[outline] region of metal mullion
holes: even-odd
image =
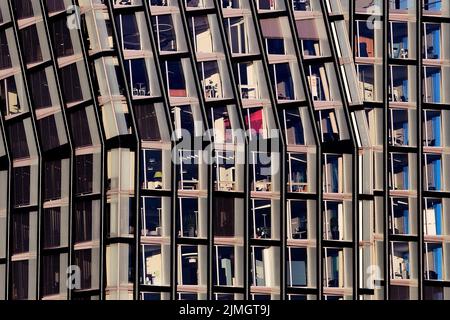
[[[112,0],[109,0],[104,2],[110,19],[113,40],[116,45],[113,51],[117,58],[123,80],[123,84],[125,89],[125,98],[127,102],[130,115],[131,115],[131,124],[133,131],[132,135],[133,135],[135,145],[130,147],[131,151],[135,148],[135,172],[138,172],[140,167],[140,156],[141,146],[139,142],[138,132],[133,109],[132,95],[126,75],[125,68],[125,60],[123,50],[121,46],[119,46],[118,33],[114,14],[115,12],[112,2]],[[133,295],[135,299],[138,299],[139,265],[139,240],[140,234],[139,229],[139,210],[140,188],[139,179],[135,178],[134,187],[134,193],[135,213],[134,211],[135,219],[135,229],[134,234],[135,240],[134,247],[134,274]],[[130,253],[132,249],[130,245]],[[135,174],[135,177],[139,176]]]
[[[39,290],[40,280],[39,275],[40,267],[39,269],[40,259],[40,228],[39,219],[42,212],[42,175],[43,168],[42,164],[43,160],[43,153],[36,125],[36,117],[34,112],[34,107],[28,86],[28,74],[21,47],[19,39],[19,32],[18,25],[11,2],[13,0],[7,0],[9,5],[9,10],[15,38],[17,41],[16,46],[24,87],[29,108],[29,117],[33,131],[34,139],[36,146],[36,155],[38,163],[37,166],[38,173],[37,182],[38,187],[37,196],[37,227],[36,234],[37,232],[36,241],[36,276],[35,299],[39,299]],[[8,283],[8,287],[7,298],[10,298],[10,292],[11,283]],[[10,275],[8,275],[8,282],[10,279]],[[9,241],[12,241],[11,235]]]
[[[223,23],[224,21],[223,13],[220,5],[217,0],[215,0],[214,3],[216,11],[217,20],[220,32],[228,69],[229,71],[229,78],[231,83],[235,101],[237,105],[237,110],[240,127],[245,130],[245,124],[243,112],[244,112],[243,103],[236,81],[235,81],[233,65],[231,59],[231,48],[229,44],[231,37],[231,32],[229,32],[229,36],[227,37]],[[244,181],[244,246],[243,251],[244,269],[244,299],[248,299],[248,293],[246,289],[249,278],[248,280],[248,272],[245,270],[249,270],[249,251],[247,238],[248,236],[248,215],[250,204],[249,161],[249,140],[247,135],[244,136],[245,150]],[[231,28],[230,23],[228,28]]]
[[[384,285],[384,300],[389,300],[390,292],[390,261],[389,238],[389,203],[390,199],[389,194],[389,174],[390,170],[389,161],[389,136],[388,132],[391,127],[389,121],[389,114],[390,110],[389,105],[389,85],[393,91],[389,77],[390,73],[390,68],[388,63],[389,57],[389,30],[390,26],[389,21],[389,11],[388,2],[384,1],[382,10],[383,18],[383,25],[382,40],[383,46],[382,53],[383,67],[382,71],[383,81],[383,100],[386,105],[383,109],[383,153],[383,225],[383,251],[384,259],[383,263]]]
[[[280,172],[280,218],[280,236],[281,244],[279,248],[280,252],[280,259],[279,263],[280,267],[280,300],[285,300],[286,282],[286,270],[285,266],[286,262],[286,254],[285,250],[286,246],[286,218],[284,213],[286,212],[286,162],[286,145],[284,137],[282,133],[280,121],[277,113],[277,109],[273,108],[273,114],[278,133],[279,142],[280,164],[279,168]],[[260,18],[255,2],[250,1],[250,7],[251,11],[260,51],[261,62],[263,66],[265,79],[272,107],[273,106],[278,106],[277,100],[274,94],[274,90],[270,76],[269,69],[270,65],[269,62],[267,49],[264,45],[264,41],[261,30],[260,22]],[[270,138],[271,142],[274,138]]]
[[[60,106],[60,111],[63,118],[64,126],[67,139],[67,144],[70,149],[69,168],[70,166],[69,179],[69,192],[68,196],[69,200],[68,209],[68,213],[69,217],[68,222],[68,242],[67,246],[68,254],[68,264],[71,265],[72,257],[73,252],[70,245],[72,241],[72,230],[73,204],[73,196],[74,172],[75,168],[74,161],[75,154],[72,142],[73,138],[69,129],[66,111],[64,107],[65,104],[60,83],[56,56],[51,41],[48,18],[48,13],[45,9],[45,6],[42,0],[40,2],[43,22],[45,27],[46,36],[51,60],[52,60],[52,67],[56,83],[56,85]],[[70,299],[71,290],[67,287],[67,297]],[[60,158],[61,162],[64,158]]]
[[[96,98],[90,65],[91,61],[90,60],[89,54],[86,48],[86,44],[80,27],[78,33],[78,38],[80,41],[83,58],[85,72],[88,79],[89,90],[91,95],[91,103],[93,106],[93,110],[95,117],[97,128],[97,132],[99,136],[101,151],[101,172],[100,189],[101,187],[100,196],[100,231],[99,258],[100,262],[98,267],[99,275],[99,299],[101,300],[105,298],[105,285],[104,285],[106,273],[104,273],[106,256],[105,243],[106,236],[105,232],[106,198],[106,184],[105,182],[107,178],[106,153],[106,146],[105,148],[106,141],[104,129],[99,111],[100,110],[100,106]],[[71,245],[73,250],[74,243],[72,241]],[[81,16],[76,18],[81,20]]]
[[[424,75],[422,55],[423,40],[422,35],[422,24],[423,8],[421,3],[416,3],[416,51],[417,73],[419,77],[416,81],[416,92],[417,108],[416,112],[417,122],[417,144],[418,148],[417,159],[417,212],[418,224],[417,229],[419,242],[418,247],[418,300],[424,300],[424,287],[423,283],[424,279],[423,268],[424,270],[423,259],[424,242],[423,225],[423,192],[424,188],[423,183],[423,165],[422,161],[423,149],[422,106],[423,99],[422,94],[423,89],[422,86],[422,79],[424,79]]]
[[[195,85],[198,98],[198,102],[203,122],[204,128],[209,131],[209,125],[207,120],[205,96],[201,84],[194,55],[195,49],[192,37],[189,31],[189,25],[188,21],[189,13],[185,7],[185,3],[180,0],[178,0],[178,4],[181,21],[185,35],[186,43],[189,53],[188,52],[190,64],[192,71],[192,75],[195,81]],[[210,164],[203,164],[207,166],[207,237],[208,241],[207,250],[207,290],[206,295],[208,300],[212,299],[212,274],[213,274],[211,261],[213,254],[212,250],[213,248],[212,222],[213,202],[212,196],[213,184],[212,180],[213,174],[212,170],[213,166]],[[203,137],[202,143],[207,142],[211,143],[211,136]],[[202,149],[198,152],[203,152],[207,150],[203,144]],[[204,141],[205,137],[209,141]]]
[[[231,82],[235,102],[237,107],[236,111],[238,115],[239,124],[242,129],[245,129],[245,124],[243,112],[244,111],[242,99],[235,80],[233,66],[231,60],[231,50],[228,42],[231,38],[231,26],[229,23],[229,35],[227,38],[223,23],[225,21],[222,12],[221,7],[217,1],[214,1],[217,22],[221,35],[223,49],[228,70],[229,81]],[[244,266],[243,271],[244,269],[244,299],[248,299],[248,290],[246,290],[249,279],[248,278],[249,263],[248,259],[249,255],[248,241],[247,237],[248,229],[248,218],[250,195],[249,168],[249,140],[247,135],[244,135],[244,142],[245,153],[244,178],[244,240],[243,255]],[[211,236],[214,237],[214,233]],[[213,239],[213,245],[214,243],[214,238]]]
[[[312,123],[313,132],[316,145],[316,206],[317,214],[316,225],[316,239],[317,243],[316,247],[317,273],[317,280],[318,298],[320,301],[322,294],[322,247],[321,249],[322,241],[322,205],[323,197],[322,182],[323,178],[322,157],[322,149],[320,135],[315,119],[314,112],[314,103],[311,98],[311,90],[307,79],[304,60],[299,46],[298,39],[299,39],[297,31],[295,27],[295,19],[293,9],[289,2],[291,0],[286,0],[287,15],[293,37],[293,41],[296,54],[306,100],[307,104],[308,113]]]
[[[12,156],[11,147],[8,142],[6,138],[5,122],[2,114],[0,112],[0,128],[3,139],[2,140],[5,149],[6,157],[8,163],[7,167],[7,186],[5,191],[6,193],[6,213],[5,226],[6,230],[5,241],[6,239],[5,248],[5,265],[4,286],[4,297],[6,301],[8,295],[10,267],[11,260],[10,257],[10,239],[12,232],[10,232],[10,228],[12,211],[12,202],[10,198],[12,193]]]
[[[327,34],[329,46],[333,54],[333,64],[338,84],[338,87],[349,132],[351,144],[353,150],[352,155],[352,206],[353,228],[352,232],[353,252],[353,273],[352,277],[353,287],[352,285],[354,299],[358,300],[359,281],[358,272],[359,261],[358,224],[359,217],[358,194],[358,167],[359,161],[358,153],[359,149],[357,142],[355,130],[349,111],[349,105],[344,87],[342,72],[340,66],[337,55],[336,41],[339,40],[334,38],[331,28],[331,23],[337,20],[330,20],[325,0],[321,0],[320,3],[324,22]]]

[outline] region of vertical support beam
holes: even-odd
[[[249,1],[252,12],[253,19],[260,51],[265,78],[267,85],[272,108],[275,108],[273,113],[278,135],[278,141],[280,142],[279,151],[280,190],[280,208],[280,225],[281,229],[280,236],[280,259],[279,263],[280,267],[280,300],[286,300],[286,287],[287,283],[286,278],[286,250],[287,246],[286,229],[286,203],[287,183],[286,179],[287,171],[286,161],[287,151],[285,139],[281,129],[281,126],[276,108],[277,104],[277,100],[274,91],[268,68],[269,64],[268,54],[265,47],[262,33],[262,29],[259,22],[258,8],[255,1]],[[269,151],[273,154],[273,149]]]
[[[25,95],[29,106],[29,111],[28,111],[32,127],[33,128],[34,142],[36,142],[36,149],[38,161],[38,175],[37,180],[38,189],[36,193],[37,195],[37,204],[36,208],[37,216],[37,221],[39,221],[42,211],[42,180],[43,164],[42,166],[43,153],[40,140],[37,132],[36,123],[36,117],[34,113],[34,105],[32,102],[28,85],[28,81],[27,77],[28,73],[24,60],[21,47],[19,43],[19,29],[12,5],[12,0],[8,0],[9,8],[15,39],[18,39],[16,48],[18,54],[18,58],[21,70],[21,74],[23,79]],[[40,262],[40,225],[38,222],[36,233],[37,233],[36,242],[36,277],[35,300],[39,299],[40,274],[40,270],[39,266]],[[7,298],[10,299],[11,282],[8,283],[8,293]],[[11,234],[8,241],[12,242],[12,233],[10,228]],[[11,274],[7,274],[10,281]],[[16,211],[14,208],[11,214]],[[12,198],[12,192],[11,194],[11,200]],[[12,203],[10,207],[13,207]],[[11,223],[10,226],[12,228]]]
[[[124,82],[125,93],[124,93],[131,117],[131,124],[134,135],[132,133],[133,143],[135,145],[130,145],[130,147],[135,153],[134,195],[135,214],[134,246],[134,275],[133,298],[137,300],[138,292],[138,284],[139,280],[138,277],[139,267],[138,269],[139,250],[138,246],[140,233],[139,232],[140,227],[139,224],[139,210],[140,186],[138,176],[139,178],[140,158],[140,146],[137,127],[133,110],[133,105],[131,97],[131,92],[129,84],[127,80],[124,63],[125,60],[122,48],[121,49],[116,23],[115,25],[114,9],[112,0],[107,0],[105,3],[110,19],[110,23],[112,31],[112,36],[115,44],[114,53],[117,57],[122,78]],[[132,246],[130,246],[130,252],[133,250]]]
[[[352,214],[353,220],[352,237],[353,247],[352,245],[353,255],[353,259],[352,263],[353,275],[352,286],[354,299],[358,300],[358,289],[359,284],[358,267],[359,246],[358,225],[359,216],[358,199],[358,148],[355,130],[352,124],[349,108],[349,104],[346,97],[342,75],[340,71],[336,45],[333,39],[333,35],[331,31],[331,24],[325,0],[321,0],[320,2],[330,47],[332,52],[334,69],[335,69],[336,75],[338,82],[338,86],[343,106],[343,110],[345,115],[347,124],[349,129],[351,144],[353,150],[352,155]]]
[[[384,283],[384,299],[389,301],[390,275],[389,263],[390,259],[389,251],[389,213],[390,209],[389,202],[389,174],[390,170],[389,161],[389,90],[390,83],[389,78],[389,54],[388,50],[389,36],[389,7],[387,1],[383,1],[383,29],[382,38],[383,48],[382,52],[383,58],[383,100],[385,105],[383,109],[383,178],[383,237],[384,241],[383,246],[384,259],[383,263]]]
[[[143,8],[148,30],[148,34],[151,44],[151,48],[153,55],[154,62],[160,86],[167,123],[171,136],[171,151],[175,150],[178,142],[174,133],[174,127],[171,120],[171,115],[168,88],[165,87],[160,63],[158,45],[157,47],[153,32],[153,27],[150,12],[150,1],[143,1]],[[171,232],[170,239],[171,256],[170,275],[170,284],[171,290],[170,295],[170,299],[175,300],[176,298],[176,287],[177,283],[176,270],[177,263],[176,258],[176,239],[177,235],[176,230],[176,208],[178,201],[177,172],[177,166],[171,159],[171,199],[170,228]],[[139,235],[140,239],[140,231],[138,229]]]
[[[67,227],[68,237],[67,249],[68,253],[68,258],[67,262],[70,266],[72,263],[72,252],[71,248],[72,238],[72,228],[73,206],[73,187],[74,183],[73,179],[74,175],[74,150],[72,141],[73,139],[69,129],[64,100],[60,83],[56,55],[54,51],[55,49],[52,44],[49,26],[48,14],[45,3],[41,0],[40,1],[40,6],[42,13],[42,18],[45,26],[46,38],[48,40],[48,44],[51,62],[52,62],[51,67],[54,74],[60,107],[60,111],[63,118],[65,132],[67,137],[67,144],[69,148],[70,155],[69,162],[69,177],[68,196],[69,200],[68,205],[68,223]],[[71,296],[71,290],[67,287],[67,294],[69,300]],[[39,219],[42,223],[43,216]],[[44,232],[42,228],[40,232]]]
[[[236,108],[238,115],[240,127],[245,130],[245,118],[243,114],[243,104],[233,72],[232,55],[230,45],[229,46],[227,35],[224,29],[224,19],[221,7],[221,1],[217,0],[214,0],[214,5],[220,33],[224,50],[226,64],[229,71],[229,78],[233,92],[234,98],[237,108]],[[244,209],[243,213],[244,223],[244,243],[243,258],[244,264],[243,268],[244,272],[244,289],[248,287],[246,284],[248,283],[248,274],[247,270],[250,270],[249,258],[250,254],[248,244],[248,240],[247,236],[249,223],[250,197],[249,166],[249,141],[248,136],[244,136],[245,148],[244,183]],[[245,301],[249,299],[249,297],[246,290],[245,290],[244,297]],[[213,240],[213,250],[214,248],[214,238]],[[211,237],[215,237],[213,233]]]
[[[304,61],[301,50],[299,46],[298,39],[299,39],[295,21],[295,16],[291,0],[285,0],[285,4],[287,9],[287,14],[291,30],[293,37],[293,41],[298,63],[300,70],[300,74],[306,99],[308,112],[312,125],[315,143],[316,143],[316,176],[314,177],[316,180],[316,232],[316,276],[317,296],[320,301],[322,298],[323,267],[322,260],[322,242],[323,216],[322,212],[323,198],[322,180],[323,182],[322,157],[322,148],[319,130],[316,123],[314,113],[314,103],[312,99],[311,89],[308,83],[305,68]]]
[[[424,276],[423,253],[424,240],[423,225],[423,191],[424,187],[423,182],[423,139],[422,120],[423,114],[422,109],[423,105],[422,80],[425,77],[423,68],[422,53],[423,40],[422,35],[422,26],[423,10],[421,1],[416,1],[416,47],[417,71],[418,79],[416,79],[417,105],[417,145],[418,149],[417,156],[417,219],[418,226],[417,230],[418,234],[418,273],[418,300],[423,300],[423,280]]]

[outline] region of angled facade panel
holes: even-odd
[[[290,0],[11,0],[0,3],[0,299],[17,300],[401,300],[448,299],[448,220],[449,210],[447,100],[449,7],[442,1]]]

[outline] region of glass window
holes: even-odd
[[[339,193],[342,187],[340,189],[340,182],[343,178],[342,173],[342,160],[343,162],[342,156],[337,155],[333,154],[324,154],[324,169],[323,171],[325,176],[323,181],[324,185],[323,188],[325,193]]]
[[[443,251],[443,247],[442,243],[424,242],[424,250],[425,280],[443,280],[444,276],[443,271],[444,273]]]
[[[438,154],[434,154],[426,153],[424,156],[425,167],[424,170],[424,186],[425,190],[432,191],[441,191],[442,189],[443,172],[442,161],[442,155]]]
[[[207,61],[198,63],[198,70],[204,93],[206,99],[212,99],[223,98],[224,96],[223,86],[222,75],[221,76],[219,65],[217,61]]]
[[[271,154],[263,152],[252,152],[251,172],[252,178],[252,187],[253,191],[269,192],[273,191],[272,184]]]
[[[251,237],[255,239],[266,239],[271,238],[271,231],[272,221],[275,217],[272,217],[272,205],[270,200],[264,200],[262,199],[258,200],[252,199],[251,217],[250,224]]]
[[[236,162],[235,155],[233,151],[226,151],[216,150],[216,162],[214,166],[214,171],[213,173],[215,185],[216,190],[225,191],[235,191],[238,187],[238,179],[240,179],[236,170]]]
[[[96,284],[98,271],[95,269],[98,269],[98,265],[96,262],[93,254],[94,250],[92,249],[85,249],[81,250],[74,250],[74,260],[76,265],[80,268],[80,290],[82,290],[94,288],[98,288],[98,284]]]
[[[87,113],[85,109],[75,111],[70,114],[70,121],[72,134],[75,147],[79,148],[88,146],[92,145],[92,140],[88,118]]]
[[[163,169],[162,158],[162,150],[152,150],[148,149],[141,151],[142,163],[144,164],[140,167],[143,169],[143,173],[141,170],[141,183],[144,189],[163,189],[163,174],[162,167]]]
[[[442,146],[442,120],[441,111],[435,110],[423,110],[423,136],[424,134],[423,140],[424,146],[433,147],[438,147]]]
[[[307,214],[307,202],[302,200],[288,200],[288,224],[287,229],[288,227],[288,239],[307,239],[308,237],[307,229],[308,225]]]
[[[49,107],[52,107],[53,105],[52,97],[50,91],[50,87],[55,88],[55,81],[50,81],[47,77],[46,69],[42,69],[44,70],[37,71],[30,74],[29,78],[33,102],[34,102],[34,105],[37,109]]]
[[[85,74],[81,74],[78,72],[83,72],[81,68],[79,69],[78,63],[74,63],[60,69],[60,82],[62,89],[64,98],[66,103],[71,103],[83,101],[84,99],[82,87],[80,80],[80,76],[82,76],[82,79],[87,82],[87,78],[86,78]]]
[[[94,223],[93,208],[92,201],[86,200],[87,201],[80,200],[76,200],[74,207],[74,234],[73,238],[75,243],[85,242],[93,240],[93,231]]]
[[[169,254],[168,246],[154,245],[142,245],[141,248],[142,252],[141,269],[140,267],[142,273],[140,277],[142,284],[147,285],[166,285],[166,279],[165,271],[169,269],[165,256]]]
[[[147,104],[142,105],[134,105],[134,113],[136,120],[140,136],[140,139],[147,141],[161,141],[161,135],[156,108],[161,105]]]
[[[215,246],[214,249],[213,267],[214,277],[214,285],[225,286],[232,286],[236,285],[235,264],[235,248],[232,246]]]
[[[141,50],[141,44],[140,33],[135,14],[124,14],[120,15],[115,16],[119,39],[119,42],[124,50]]]
[[[142,97],[147,97],[151,96],[150,78],[148,77],[147,64],[145,59],[134,59],[130,60],[125,60],[125,69],[127,78],[130,83],[130,87],[132,91],[133,98]]]
[[[409,165],[408,154],[394,153],[389,153],[390,163],[390,176],[389,174],[390,182],[390,190],[407,190],[410,188],[409,183]]]
[[[199,236],[199,200],[196,198],[179,198],[179,216],[177,220],[178,228],[178,237],[187,237],[194,238]]]
[[[179,190],[200,190],[199,164],[200,164],[199,159],[199,151],[183,150],[179,150],[180,162],[180,168],[179,172],[180,178],[178,186]]]
[[[344,240],[344,210],[342,202],[332,201],[324,201],[324,233],[323,237],[327,240]]]
[[[369,28],[369,22],[364,20],[362,21],[356,21],[357,32],[355,36],[357,45],[355,48],[357,58],[358,57],[368,57],[372,58],[375,57],[374,27]]]
[[[278,100],[295,100],[296,98],[293,79],[291,72],[290,63],[279,63],[277,64],[273,64],[270,70],[271,76],[275,90],[276,96]]]
[[[30,64],[40,63],[49,58],[47,49],[44,51],[46,48],[40,47],[46,45],[41,41],[41,37],[46,34],[42,23],[38,23],[20,30],[20,37],[22,48],[26,48],[26,50],[23,50],[25,63],[29,65]]]
[[[17,75],[0,80],[0,105],[5,116],[10,116],[18,114],[24,112],[28,109],[26,105],[22,105],[23,102],[26,102],[24,93],[25,91],[23,84],[22,79],[20,75]]]
[[[162,199],[158,197],[141,197],[141,219],[142,227],[141,236],[162,236],[162,226],[163,220],[162,213]]]
[[[235,200],[234,198],[216,197],[214,200],[213,226],[213,228],[215,237],[233,237],[237,235],[235,231],[237,221],[235,221],[235,209],[236,209],[234,204]]]
[[[409,203],[409,198],[391,198],[391,214],[389,218],[390,228],[390,232],[393,234],[411,234],[411,230],[410,226],[412,222],[411,219],[411,215]]]
[[[46,161],[44,165],[45,169],[44,174],[44,201],[50,201],[60,199],[62,194],[61,193],[62,165],[61,160],[56,160],[52,161]]]
[[[49,25],[53,48],[54,48],[56,56],[59,58],[70,56],[74,54],[74,44],[71,35],[70,31],[67,27],[67,17],[62,17],[64,18],[59,18],[55,20],[51,23]],[[64,10],[64,4],[62,4],[60,10]]]
[[[179,50],[178,45],[175,27],[172,15],[167,14],[165,15],[161,15],[153,16],[152,19],[154,33],[156,34],[156,41],[159,45],[159,51],[175,51]]]
[[[44,255],[42,258],[42,271],[41,269],[42,274],[41,291],[42,296],[54,295],[60,293],[60,279],[61,275],[60,268],[61,270],[60,261],[60,254],[53,254],[51,255]]]
[[[25,260],[19,261],[13,261],[11,264],[11,278],[12,282],[11,287],[11,296],[12,300],[24,300],[32,298],[34,295],[33,293],[28,291],[34,290],[32,285],[30,287],[30,278],[34,276],[32,273],[30,275],[30,267],[31,261]]]
[[[13,143],[10,143],[12,152],[13,159],[17,159],[26,158],[30,156],[28,145],[27,135],[25,129],[24,123],[20,121],[8,126],[9,135]]]
[[[288,253],[287,257],[288,261],[286,268],[287,268],[286,272],[287,274],[288,286],[307,286],[307,248],[300,248],[288,247]]]
[[[79,155],[75,157],[75,175],[76,179],[75,186],[75,192],[77,195],[93,193],[94,162],[94,158],[93,154],[87,154],[85,155]]]
[[[389,133],[390,143],[393,145],[409,145],[409,111],[406,109],[398,109],[390,108],[389,113]]]
[[[441,59],[441,24],[437,23],[423,23],[424,28],[423,43],[422,57],[425,59]]]
[[[261,19],[261,28],[265,43],[265,47],[268,54],[281,55],[286,54],[285,49],[284,36],[283,38],[282,25],[280,19],[276,18],[272,19]]]
[[[60,246],[61,242],[61,218],[62,220],[61,212],[61,208],[51,208],[49,209],[44,209],[43,214],[43,242],[44,248],[49,248],[56,247]]]
[[[344,249],[324,248],[324,258],[323,275],[324,287],[339,288],[343,288],[345,285],[345,277],[346,271],[344,267],[345,266],[344,259]]]
[[[13,169],[13,184],[14,188],[13,197],[13,204],[17,207],[26,206],[31,204],[31,170],[30,166],[26,166],[22,167],[17,167]]]
[[[297,108],[290,109],[283,109],[282,114],[283,123],[285,131],[286,139],[288,144],[293,144],[304,145],[305,143],[304,131],[303,127],[302,118],[300,115],[300,110]]]
[[[440,103],[442,98],[442,76],[441,67],[424,67],[423,91],[424,102],[431,103]]]
[[[317,111],[319,117],[320,125],[320,130],[321,138],[322,142],[331,142],[340,140],[339,129],[335,111],[331,109],[327,110],[323,110]]]
[[[425,235],[435,236],[436,235],[443,235],[443,207],[441,199],[437,199],[425,198],[424,217],[424,231]]]
[[[184,285],[199,285],[199,254],[197,246],[183,245],[179,247],[179,255],[181,270],[179,270],[180,277],[179,278],[179,284]]]
[[[166,61],[164,65],[165,76],[169,90],[170,97],[187,97],[188,94],[183,70],[182,61],[178,61]]]
[[[390,22],[390,33],[389,52],[391,58],[400,59],[404,59],[408,58],[409,41],[408,36],[408,22]],[[401,2],[406,2],[404,1],[398,1]]]
[[[30,251],[30,246],[32,239],[30,239],[30,233],[36,231],[36,230],[31,231],[30,228],[36,228],[35,222],[32,218],[32,214],[28,212],[21,213],[16,213],[12,214],[12,254],[16,254],[28,252]]]
[[[267,122],[264,110],[262,107],[256,107],[254,108],[247,108],[245,111],[245,123],[248,134],[251,139],[264,139],[268,134]]]
[[[411,279],[411,272],[410,267],[411,269],[410,252],[410,244],[407,242],[390,242],[390,261],[391,279]]]
[[[289,179],[288,184],[289,182],[289,192],[308,192],[307,165],[307,154],[303,153],[288,153],[288,159]]]
[[[395,66],[390,66],[390,77],[389,96],[389,100],[395,102],[407,102],[411,101],[411,97],[409,91],[409,71],[408,66],[399,66],[393,65]]]

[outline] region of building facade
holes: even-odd
[[[450,96],[446,89],[450,71],[450,2],[432,0],[10,0],[0,1],[0,299],[183,300],[437,300],[450,299],[450,127],[445,125],[450,118]]]

